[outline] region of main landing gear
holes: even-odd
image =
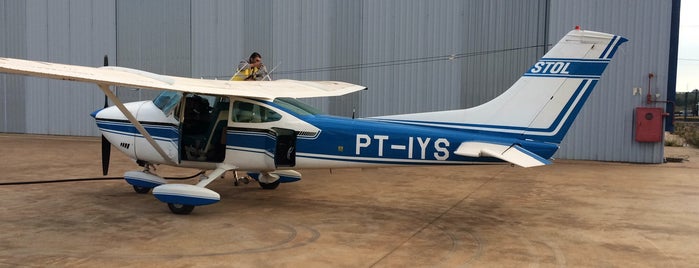
[[[254,173],[255,178],[258,182],[260,186],[262,189],[271,190],[275,189],[280,185],[281,181],[282,180],[277,177],[273,177],[274,182],[262,182],[264,181],[260,180],[260,176],[259,173]],[[237,171],[234,171],[234,186],[239,186],[241,182],[245,184],[248,184],[252,179],[254,179],[249,176],[245,176],[241,177],[238,176]]]
[[[276,182],[269,183],[265,183],[260,181],[258,182],[261,188],[267,190],[273,190],[277,188],[280,185],[281,181],[279,180],[274,181]]]
[[[249,184],[250,180],[251,181],[249,176],[247,176],[239,177],[237,171],[233,171],[234,177],[234,186],[240,186],[240,184],[241,182],[245,184]]]

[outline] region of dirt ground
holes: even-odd
[[[568,267],[699,267],[699,175],[699,150],[687,148],[668,148],[665,155],[685,158],[690,161],[655,165],[574,161],[556,161],[550,166],[526,169],[506,165],[320,170],[301,170],[304,176],[300,182],[284,184],[274,191],[261,190],[255,183],[235,187],[230,177],[213,183],[208,187],[221,194],[221,202],[209,206],[197,207],[191,215],[175,215],[150,194],[137,194],[121,179],[112,180],[0,186],[0,266],[15,267],[381,267]],[[0,183],[10,182],[101,177],[98,138],[0,134]],[[139,169],[135,164],[113,149],[110,176],[120,177],[125,171]],[[160,167],[157,172],[165,176],[186,176],[194,174],[196,170]]]

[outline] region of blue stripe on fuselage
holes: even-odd
[[[179,131],[177,125],[159,123],[141,122],[141,123],[149,134],[156,140],[161,141],[171,142],[178,146],[179,144]],[[96,120],[96,124],[101,131],[122,135],[137,137],[143,137],[135,127],[135,126],[128,121],[124,120],[103,120]]]
[[[502,144],[519,144],[524,148],[546,159],[550,158],[559,147],[554,144],[537,142],[501,137],[485,135],[463,131],[442,129],[376,121],[328,116],[307,116],[302,119],[324,131],[316,140],[297,140],[297,156],[301,157],[306,156],[319,159],[386,164],[410,164],[423,163],[427,164],[473,162],[487,162],[500,161],[492,158],[476,158],[460,156],[453,153],[463,141],[478,141]]]
[[[239,128],[233,127],[229,127],[227,131],[226,142],[229,150],[238,150],[250,152],[263,152],[269,156],[273,156],[276,144],[276,137],[271,130],[263,129]]]

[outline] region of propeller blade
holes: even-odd
[[[103,175],[107,175],[108,173],[110,158],[111,145],[107,139],[102,134],[101,144],[102,166]],[[105,94],[104,101],[104,108],[108,108],[108,98]],[[108,66],[108,57],[106,54],[104,57],[104,66]]]
[[[102,156],[102,165],[103,175],[107,175],[108,173],[110,159],[110,155],[111,145],[107,139],[106,139],[103,134],[102,139],[102,146],[101,150]]]

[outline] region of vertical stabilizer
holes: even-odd
[[[525,72],[523,76],[501,95],[486,103],[469,109],[378,117],[377,119],[399,123],[458,129],[473,130],[503,136],[510,136],[555,143],[560,143],[591,92],[620,45],[628,40],[622,37],[604,33],[576,29],[570,32],[545,55]]]

